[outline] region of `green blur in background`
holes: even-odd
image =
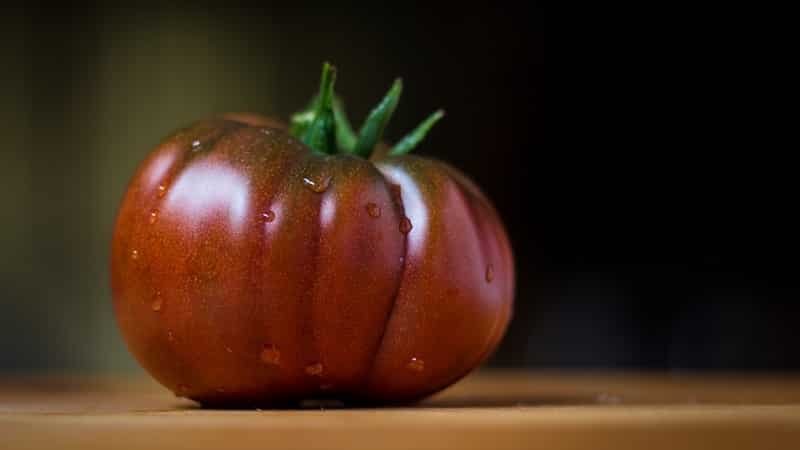
[[[5,17],[18,40],[2,39],[2,52],[10,63],[0,108],[6,148],[1,154],[5,188],[1,192],[4,211],[0,237],[6,256],[0,260],[4,294],[1,300],[4,313],[0,319],[0,367],[83,369],[128,369],[136,367],[125,349],[113,320],[108,279],[108,250],[116,207],[137,164],[171,130],[209,114],[229,110],[262,110],[274,107],[277,94],[274,55],[280,53],[265,40],[247,46],[247,31],[207,15],[187,15],[177,12],[132,19],[108,10],[99,20],[55,26],[62,34],[47,28],[52,18],[45,14],[24,16],[30,23]]]

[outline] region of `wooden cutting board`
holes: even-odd
[[[77,377],[0,377],[0,449],[279,449],[535,449],[707,449],[711,448],[800,449],[800,376],[721,374],[717,375],[488,371],[472,375],[446,391],[414,407],[347,409],[339,405],[308,402],[295,410],[208,410],[173,395],[148,379],[105,376]]]

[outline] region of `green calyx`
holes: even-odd
[[[402,80],[398,78],[380,102],[368,115],[358,132],[354,132],[341,101],[334,93],[336,70],[329,63],[323,64],[320,92],[316,95],[305,109],[292,115],[291,120],[290,133],[301,140],[316,153],[323,154],[346,153],[369,158],[375,147],[381,139],[384,131],[399,101],[402,90]],[[441,109],[431,115],[404,137],[389,151],[388,155],[401,155],[410,152],[421,142],[436,122],[445,115]]]

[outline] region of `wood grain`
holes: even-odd
[[[360,449],[482,449],[569,449],[573,448],[614,449],[800,448],[800,376],[723,374],[711,376],[671,374],[512,372],[478,372],[443,393],[415,406],[381,408],[344,408],[340,405],[308,402],[293,410],[209,410],[177,397],[147,379],[105,376],[61,377],[7,377],[0,379],[0,449],[228,449],[318,449],[337,448]]]

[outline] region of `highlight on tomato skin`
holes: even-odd
[[[388,403],[415,401],[449,386],[484,362],[499,345],[513,312],[514,266],[511,247],[503,224],[489,200],[467,176],[443,162],[409,154],[444,115],[438,110],[391,147],[380,140],[403,90],[399,78],[356,132],[334,90],[336,69],[325,63],[319,94],[288,122],[251,113],[234,113],[199,121],[170,135],[149,154],[132,178],[119,209],[112,242],[111,279],[116,319],[131,353],[154,378],[176,394],[209,405],[241,406],[291,404],[310,398],[333,398],[347,402]]]

